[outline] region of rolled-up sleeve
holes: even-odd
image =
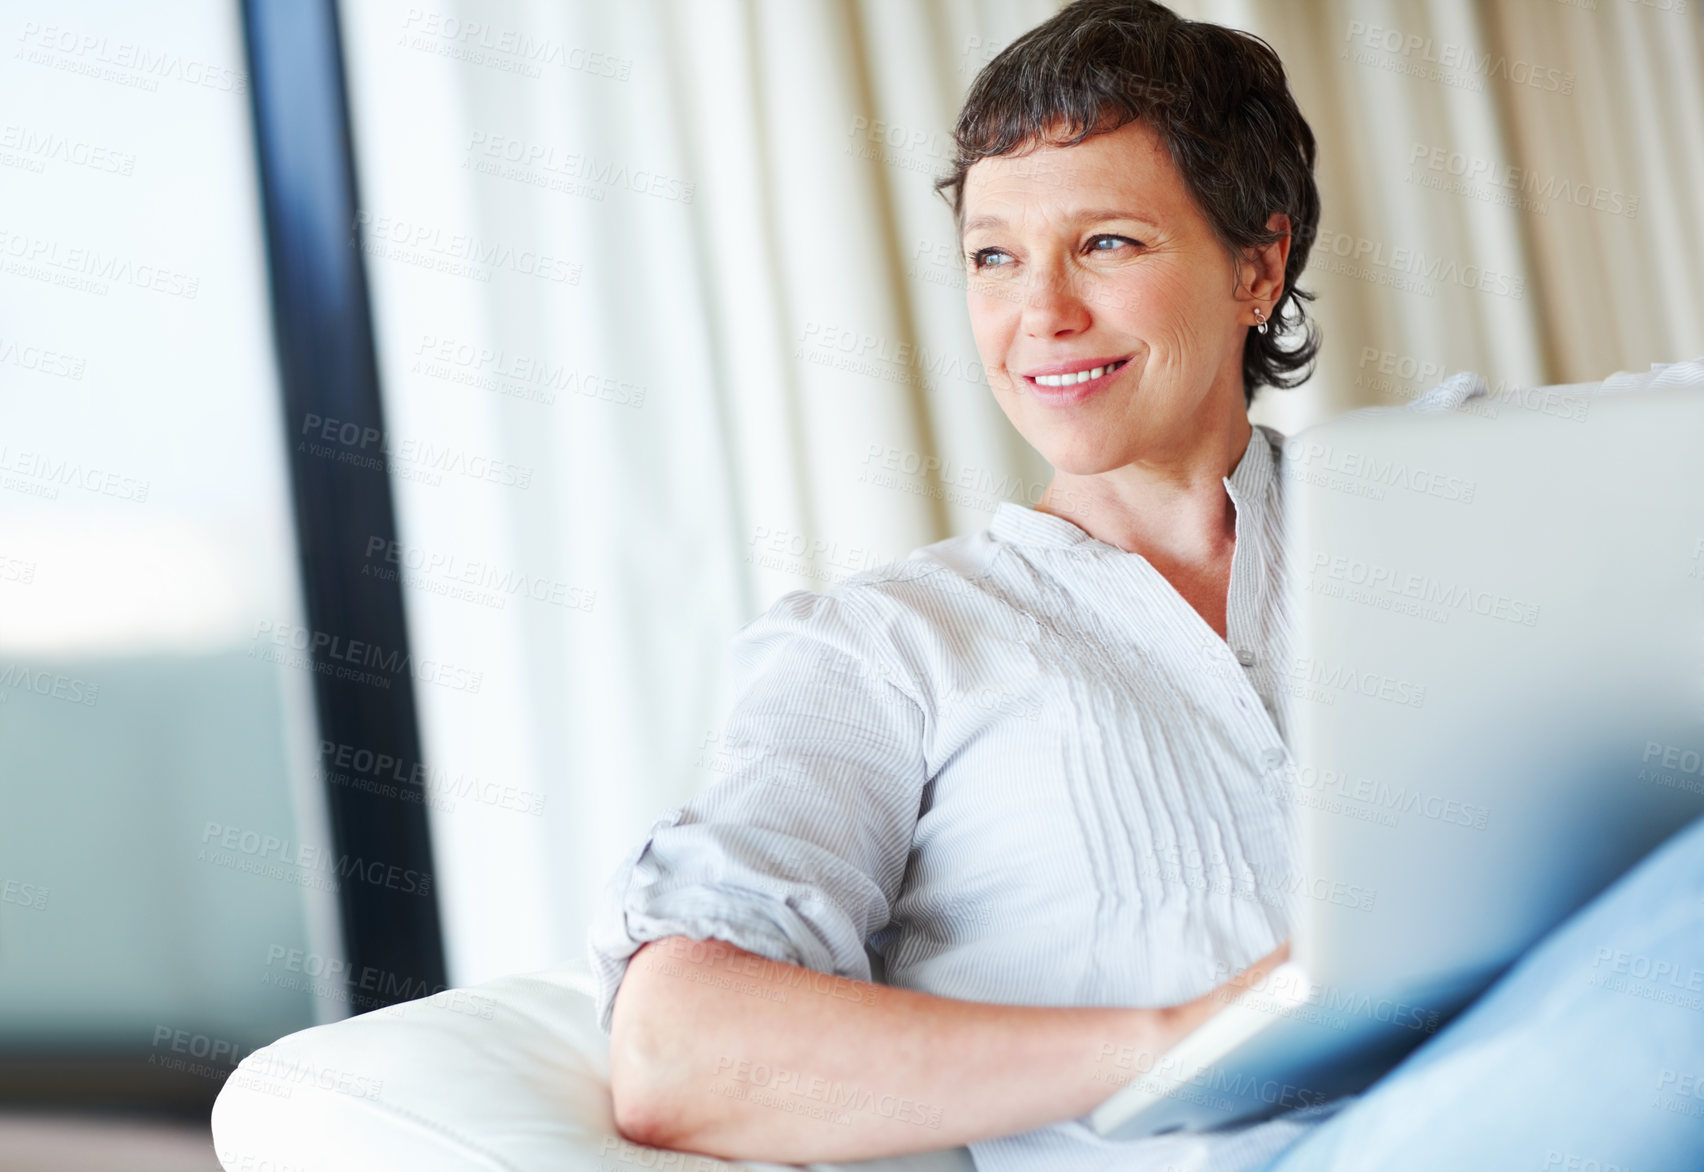
[[[871,979],[865,941],[887,924],[904,875],[925,782],[925,695],[881,633],[889,627],[854,597],[794,590],[734,636],[726,708],[719,743],[730,770],[685,806],[666,812],[619,865],[603,891],[589,939],[600,1027],[608,1033],[615,994],[634,952],[646,942],[672,936],[720,940],[770,959],[861,980]]]

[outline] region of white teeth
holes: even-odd
[[[1035,376],[1035,382],[1039,385],[1049,387],[1062,387],[1093,380],[1118,367],[1122,363],[1113,363],[1087,370],[1060,375]]]

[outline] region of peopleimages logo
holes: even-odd
[[[376,535],[368,538],[362,575],[395,581],[399,577],[408,585],[440,594],[437,583],[470,589],[459,593],[471,600],[491,600],[501,610],[509,598],[516,597],[587,612],[593,609],[597,593],[556,579],[523,573],[451,552],[408,545]]]
[[[348,1003],[361,1012],[391,1007],[390,1017],[406,1016],[405,1003],[412,1008],[434,1008],[487,1020],[495,1019],[497,1004],[494,999],[442,983],[435,984],[418,977],[407,977],[366,964],[357,968],[345,959],[272,943],[268,948],[261,984],[308,993],[320,998]]]
[[[457,801],[464,798],[485,806],[539,815],[544,811],[546,795],[459,772],[454,773],[419,762],[407,762],[395,756],[348,744],[321,740],[320,745],[321,773],[325,780],[404,801],[425,802],[446,813],[454,809]]]
[[[17,451],[0,444],[0,487],[49,500],[57,499],[61,487],[78,488],[91,493],[141,504],[147,503],[151,483],[118,472],[85,465],[79,460],[51,456],[42,452]]]
[[[4,271],[11,275],[21,276],[84,292],[105,296],[113,285],[125,285],[187,300],[198,298],[199,277],[159,264],[151,264],[85,244],[67,244],[58,240],[32,236],[0,229],[0,255],[4,260]]]
[[[1383,824],[1394,826],[1401,815],[1414,814],[1442,823],[1483,830],[1487,824],[1489,809],[1433,792],[1397,785],[1345,771],[1307,765],[1299,766],[1274,752],[1268,765],[1280,786],[1280,796],[1296,803],[1358,816],[1336,799],[1360,804],[1369,814],[1375,812],[1389,815],[1391,820]]]
[[[872,443],[867,448],[857,480],[880,487],[897,488],[909,484],[914,485],[916,494],[987,509],[993,509],[998,501],[1005,500],[1036,506],[1046,492],[1049,483],[1043,479],[1028,480],[1016,473],[1002,476],[985,467],[964,464],[946,457]]]
[[[1638,780],[1651,782],[1664,787],[1694,793],[1704,793],[1704,756],[1698,749],[1647,741],[1645,747]]]
[[[0,130],[0,162],[38,173],[44,171],[46,162],[55,162],[126,177],[133,174],[136,160],[133,154],[50,131],[43,131],[16,123],[6,123]]]
[[[420,682],[436,684],[458,691],[477,693],[481,687],[484,674],[454,664],[418,657],[403,650],[290,624],[258,620],[248,656],[336,678],[386,688],[404,673]]]
[[[1525,278],[1477,265],[1463,264],[1439,255],[1428,256],[1423,249],[1406,246],[1389,247],[1382,241],[1321,228],[1315,238],[1315,256],[1329,261],[1334,259],[1342,263],[1334,271],[1342,271],[1351,276],[1361,275],[1361,265],[1370,273],[1377,271],[1413,280],[1401,286],[1429,296],[1433,291],[1419,282],[1448,284],[1518,300],[1524,298]]]
[[[980,361],[947,351],[931,350],[927,345],[903,341],[831,323],[809,319],[803,329],[793,357],[812,363],[892,382],[915,385],[929,391],[950,380],[982,388],[986,383],[986,375]]]
[[[422,480],[435,486],[442,483],[442,475],[455,475],[508,487],[530,488],[534,469],[431,440],[393,437],[372,426],[306,412],[299,434],[297,450],[313,457],[330,459],[355,467],[378,471],[388,470],[404,478]]]
[[[1280,680],[1294,685],[1300,697],[1331,703],[1331,698],[1340,693],[1354,694],[1405,706],[1419,708],[1424,706],[1426,688],[1419,684],[1373,671],[1357,670],[1346,665],[1303,656],[1279,668]]]
[[[1340,448],[1322,441],[1314,440],[1285,446],[1280,469],[1282,477],[1329,488],[1355,488],[1358,494],[1381,500],[1386,488],[1395,488],[1456,503],[1472,504],[1478,486],[1475,480],[1409,464],[1404,460],[1385,458]]]
[[[547,175],[576,182],[562,189],[574,194],[590,194],[601,200],[604,188],[621,189],[666,200],[690,204],[695,196],[696,182],[610,159],[565,150],[553,145],[485,131],[474,131],[465,150],[474,171],[527,180],[537,186],[550,186]],[[520,170],[506,172],[501,164],[508,164]],[[583,183],[590,191],[580,190]]]
[[[1422,165],[1426,170],[1473,184],[1483,184],[1548,201],[1556,201],[1611,214],[1636,218],[1641,197],[1610,188],[1573,181],[1511,164],[1503,164],[1441,146],[1415,142],[1410,149],[1409,166]],[[1536,210],[1543,211],[1546,205],[1540,204]]]
[[[411,6],[401,27],[404,31],[397,45],[535,78],[542,76],[542,65],[555,65],[593,76],[625,82],[630,76],[634,61],[613,54],[576,47],[550,37],[538,37],[522,29],[503,27]]]
[[[242,71],[151,46],[51,24],[46,25],[26,20],[17,39],[20,46],[14,57],[59,69],[121,84],[153,93],[163,79],[238,95],[247,93],[248,76]]]
[[[875,1115],[885,1119],[939,1129],[944,1108],[905,1096],[817,1075],[724,1055],[718,1057],[715,1072],[716,1080],[727,1079],[734,1085],[721,1090],[727,1097],[748,1099],[755,1103],[844,1125],[851,1125],[853,1112]]]
[[[361,210],[355,214],[350,243],[369,255],[414,263],[452,275],[469,276],[486,282],[496,270],[577,286],[581,276],[581,264],[534,249],[514,247],[508,244],[484,240],[469,233],[451,232],[433,225]]]
[[[1482,84],[1482,79],[1498,79],[1562,95],[1572,95],[1576,78],[1572,72],[1541,66],[1520,58],[1478,53],[1470,46],[1353,20],[1348,23],[1345,40],[1348,44],[1346,51],[1371,50],[1383,53],[1410,67],[1401,71],[1448,82],[1453,75]],[[1357,52],[1355,58],[1361,64],[1376,64],[1376,59],[1369,61]]]
[[[199,861],[333,891],[338,880],[353,880],[410,894],[430,895],[433,880],[430,874],[381,861],[332,855],[328,850],[305,843],[293,843],[279,836],[208,820],[202,834]]]
[[[75,381],[83,380],[87,362],[86,358],[27,343],[21,343],[15,338],[0,335],[0,364],[10,365],[19,369]]]
[[[1536,626],[1541,610],[1540,604],[1459,582],[1342,555],[1315,552],[1308,569],[1314,589],[1332,583],[1339,594],[1350,588],[1363,588],[1372,596],[1389,596],[1438,610],[1446,620],[1450,613],[1467,613],[1525,626]]]
[[[1096,1061],[1126,1073],[1125,1081],[1138,1081],[1169,1097],[1176,1097],[1180,1084],[1188,1084],[1227,1098],[1220,1100],[1226,1103],[1256,1099],[1267,1104],[1295,1108],[1319,1105],[1328,1100],[1322,1092],[1275,1080],[1260,1081],[1247,1074],[1226,1070],[1216,1065],[1193,1062],[1174,1053],[1158,1054],[1150,1049],[1103,1042]],[[1149,1074],[1149,1079],[1137,1078]]]
[[[86,680],[12,662],[0,664],[0,689],[20,689],[33,694],[87,706],[95,705],[99,697],[100,685]],[[0,691],[0,702],[12,693]]]
[[[415,359],[409,368],[411,373],[552,406],[559,390],[573,396],[639,408],[644,405],[648,387],[574,366],[566,362],[543,359],[426,333],[415,347]]]

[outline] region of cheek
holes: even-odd
[[[973,290],[967,296],[968,315],[981,362],[992,378],[1003,375],[1007,355],[1021,316],[1013,298],[1002,296],[998,290]]]
[[[1111,325],[1115,320],[1120,331],[1162,345],[1167,341],[1184,342],[1199,339],[1211,317],[1198,284],[1176,274],[1150,273],[1129,280],[1109,282],[1104,290],[1101,317]]]

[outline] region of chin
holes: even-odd
[[[1056,472],[1077,476],[1092,476],[1110,471],[1127,462],[1101,447],[1087,444],[1078,445],[1068,442],[1034,445]]]

